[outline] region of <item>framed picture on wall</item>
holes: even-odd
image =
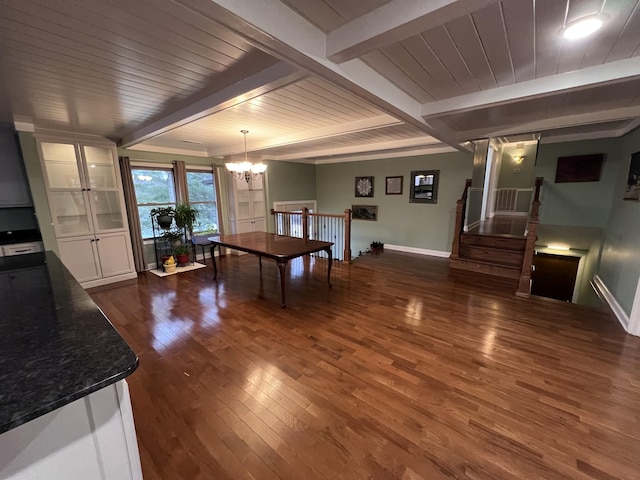
[[[439,175],[439,170],[427,170],[423,171],[412,171],[410,179],[411,181],[409,203],[437,203],[437,198]]]
[[[363,176],[361,177],[355,177],[355,197],[374,197],[374,176]]]
[[[403,193],[403,176],[392,176],[386,177],[385,188],[385,195],[399,195]]]
[[[370,205],[352,205],[352,220],[360,220],[377,221],[378,210],[378,206]]]
[[[623,198],[625,200],[640,201],[640,152],[632,153],[629,169],[627,183]]]

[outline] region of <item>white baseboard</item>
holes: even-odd
[[[84,289],[88,289],[128,280],[137,279],[138,274],[135,271],[130,273],[108,277],[92,281],[82,282],[81,285]]]
[[[600,298],[604,300],[612,311],[623,327],[629,333],[629,317],[623,309],[610,291],[599,276],[595,275],[591,284],[596,291]]]
[[[439,257],[448,258],[451,254],[451,252],[425,249],[413,247],[395,245],[385,244],[384,248],[389,250],[398,251],[409,253],[413,253],[423,255]]]
[[[528,212],[524,212],[506,211],[495,211],[493,216],[506,216],[525,217],[529,215],[529,213]]]

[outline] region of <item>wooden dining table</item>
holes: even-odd
[[[286,309],[286,298],[285,294],[286,286],[286,270],[289,260],[316,252],[325,251],[328,257],[327,283],[330,289],[332,285],[330,278],[332,263],[332,242],[327,242],[273,234],[266,232],[247,232],[238,234],[220,235],[208,238],[211,243],[211,255],[214,271],[214,279],[217,279],[217,267],[215,257],[215,248],[218,247],[221,255],[222,253],[221,247],[226,247],[258,256],[260,269],[262,269],[262,257],[270,258],[275,260],[279,270],[281,287],[281,307]]]

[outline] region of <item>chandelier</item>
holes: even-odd
[[[241,130],[241,132],[244,136],[244,154],[245,158],[244,162],[230,162],[225,164],[226,168],[231,172],[234,179],[237,180],[245,179],[247,183],[251,180],[255,180],[261,177],[267,168],[267,164],[259,163],[254,164],[248,161],[247,156],[247,149],[246,136],[249,131],[247,130]]]

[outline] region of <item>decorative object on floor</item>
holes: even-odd
[[[374,176],[364,176],[362,177],[355,177],[355,197],[374,197]]]
[[[640,201],[640,152],[632,153],[627,182],[623,198],[625,200],[629,200]]]
[[[378,210],[378,206],[368,205],[352,205],[352,219],[357,220],[362,220],[377,221]]]
[[[411,171],[411,182],[409,202],[412,203],[428,203],[437,204],[437,195],[439,174],[439,170],[427,170],[423,171]]]
[[[177,266],[173,256],[169,256],[169,258],[163,263],[164,271],[167,273],[174,273],[175,271]]]
[[[241,132],[244,136],[244,162],[239,163],[237,162],[230,162],[225,164],[226,168],[231,172],[235,180],[245,179],[248,184],[251,179],[256,179],[262,176],[268,167],[261,162],[254,164],[248,161],[247,154],[246,134],[250,132],[247,130],[241,130]]]
[[[376,241],[375,241],[370,244],[370,252],[373,254],[378,254],[384,251],[384,243]]]
[[[185,266],[177,266],[174,271],[170,272],[166,272],[158,269],[152,269],[148,270],[148,272],[160,277],[164,277],[175,274],[205,268],[205,265],[200,263],[194,262],[193,264],[189,264]]]
[[[182,244],[183,237],[183,233],[175,228],[170,230],[165,230],[162,235],[162,236],[170,245],[174,249]]]
[[[401,195],[403,192],[403,176],[393,176],[389,177],[386,177],[385,188],[385,195]]]

